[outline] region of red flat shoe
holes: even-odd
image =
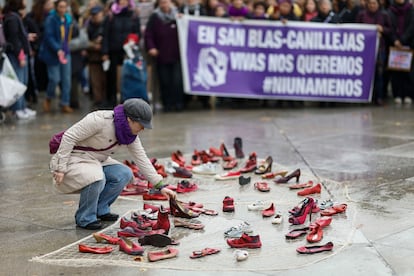
[[[170,248],[170,247],[165,250],[148,252],[148,254],[147,256],[149,261],[152,262],[153,262],[165,259],[173,258],[177,256],[178,254],[178,250],[173,248]]]
[[[305,182],[307,183],[294,184],[289,186],[289,189],[299,189],[308,188],[313,186],[313,181],[309,180],[311,181]]]
[[[332,220],[332,217],[330,216],[326,216],[318,218],[315,222],[311,223],[310,226],[311,227],[315,224],[317,224],[321,226],[322,228],[326,228],[324,227],[329,226]]]
[[[334,245],[333,244],[332,242],[331,242],[326,243],[326,244],[318,246],[303,246],[296,249],[297,252],[301,254],[310,254],[319,253],[325,251],[330,251],[332,250]]]
[[[318,224],[315,223],[312,227],[308,227],[310,228],[310,232],[307,236],[306,238],[309,243],[313,243],[318,242],[323,238],[323,234],[322,227]]]
[[[335,205],[330,208],[326,209],[320,212],[321,216],[331,216],[336,214],[345,212],[347,208],[347,204],[338,204],[340,205]]]
[[[143,200],[168,200],[168,197],[165,196],[159,193],[155,194],[148,193],[146,194],[141,195],[143,196]]]
[[[114,237],[101,233],[95,232],[97,233],[93,233],[93,237],[94,237],[97,243],[101,243],[101,242],[105,241],[110,244],[114,244],[114,245],[118,244],[118,243],[120,239],[116,237]]]
[[[190,254],[190,258],[195,259],[193,258],[198,258],[205,257],[205,256],[219,253],[222,250],[215,248],[205,248],[204,249],[197,251],[193,251],[191,256]]]
[[[303,227],[305,228],[295,229],[290,231],[289,233],[285,235],[286,239],[295,239],[299,237],[308,233],[309,227]]]
[[[275,213],[275,208],[273,203],[272,202],[271,206],[266,209],[262,211],[262,216],[265,217],[270,217],[274,215]]]
[[[144,252],[144,248],[142,247],[138,244],[126,238],[122,237],[119,242],[119,250],[124,252],[129,255],[140,255],[142,256]]]
[[[318,184],[312,187],[308,188],[305,189],[298,192],[297,191],[297,195],[301,196],[305,196],[317,193],[321,193],[321,185],[319,182]]]
[[[79,244],[78,246],[79,252],[85,253],[102,254],[107,254],[113,251],[114,249],[114,248],[110,246],[102,247],[91,247],[84,244]]]
[[[204,228],[204,225],[200,223],[193,223],[186,221],[174,218],[176,219],[173,220],[175,228],[176,227],[182,227],[191,229],[196,230],[200,230]]]
[[[267,182],[256,182],[254,185],[254,187],[258,190],[262,192],[269,192],[270,190],[270,188]]]

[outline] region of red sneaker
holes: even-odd
[[[189,192],[196,191],[198,188],[197,184],[193,183],[188,182],[190,181],[182,180],[177,185],[176,193],[184,193]]]
[[[235,179],[239,178],[241,174],[240,171],[231,171],[224,174],[218,175],[215,176],[216,181],[217,180],[226,180]]]
[[[250,236],[245,233],[244,232],[240,238],[232,239],[227,239],[227,243],[230,247],[235,248],[259,248],[262,246],[259,235],[254,236]]]
[[[234,207],[234,199],[228,196],[226,196],[223,201],[223,212],[234,212],[235,208]]]

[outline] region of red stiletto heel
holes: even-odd
[[[302,224],[304,223],[308,214],[309,214],[309,219],[311,222],[312,209],[314,206],[314,199],[309,197],[307,197],[301,208],[296,214],[289,217],[289,222],[295,225]]]

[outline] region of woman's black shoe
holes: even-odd
[[[95,221],[91,223],[90,223],[85,226],[79,226],[78,224],[78,227],[89,230],[95,230],[102,229],[103,226],[102,225],[100,222],[101,221]]]
[[[116,214],[109,213],[104,215],[98,216],[98,218],[102,221],[117,221],[119,217],[119,216],[120,215]]]

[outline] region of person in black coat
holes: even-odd
[[[114,107],[117,103],[117,93],[120,92],[120,77],[121,67],[123,63],[124,57],[123,45],[126,39],[129,34],[135,34],[141,37],[140,28],[140,20],[135,9],[135,4],[133,0],[117,0],[112,5],[108,14],[104,22],[104,27],[102,47],[103,61],[109,60],[110,64],[108,72],[108,79],[111,80],[108,84],[107,95],[107,103],[108,107]]]
[[[319,0],[318,3],[318,15],[311,20],[311,22],[330,23],[338,23],[340,22],[340,18],[333,12],[332,8],[332,4],[330,0]]]
[[[414,48],[414,9],[409,0],[395,0],[389,8],[389,12],[393,29],[391,35],[391,45],[399,49],[406,47],[410,48],[412,51]],[[395,102],[398,106],[403,102],[408,105],[411,105],[414,95],[413,65],[411,65],[411,71],[409,72],[393,71],[391,75],[391,84]]]

